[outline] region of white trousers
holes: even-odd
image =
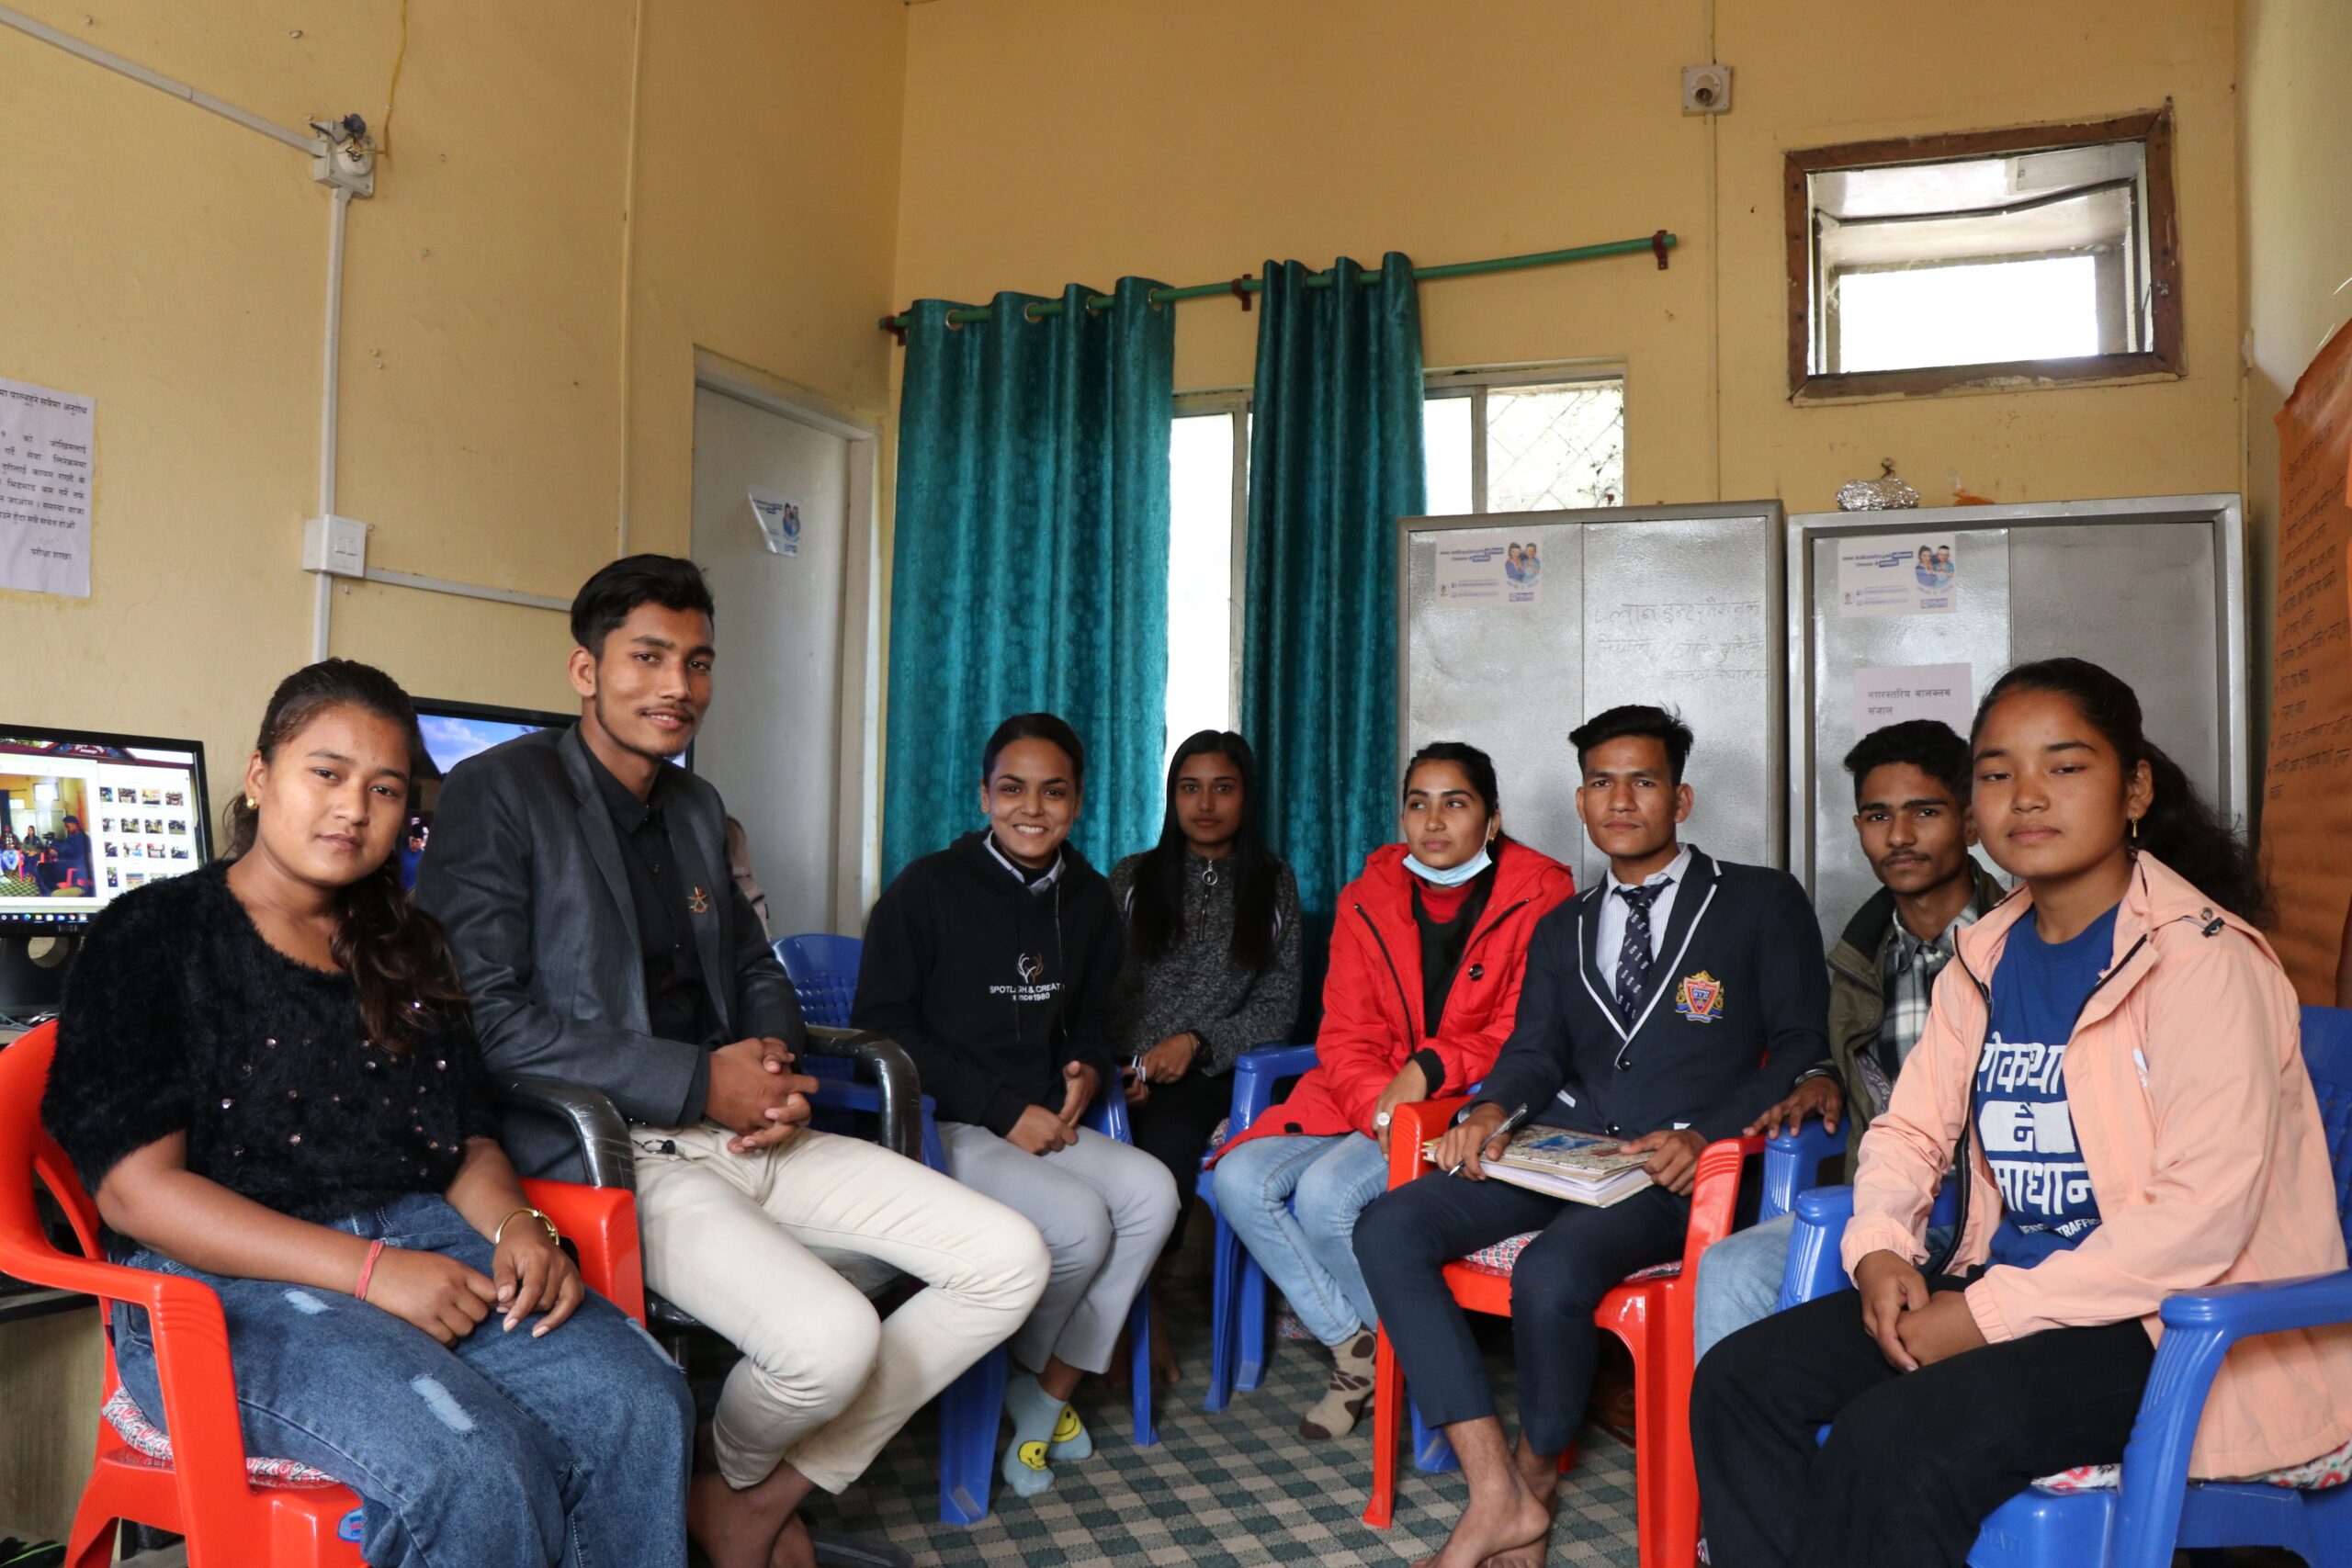
[[[1037,1227],[1051,1256],[1051,1277],[1033,1314],[1012,1338],[1011,1354],[1023,1367],[1037,1372],[1054,1357],[1084,1372],[1105,1371],[1120,1329],[1175,1223],[1179,1205],[1173,1179],[1155,1156],[1089,1129],[1080,1129],[1077,1144],[1039,1157],[978,1125],[943,1121],[938,1129],[949,1170],[956,1179],[1017,1210]]]
[[[806,1130],[775,1150],[732,1155],[728,1129],[710,1123],[683,1129],[632,1128],[647,1285],[729,1340],[744,1355],[725,1383],[713,1425],[719,1471],[732,1487],[755,1485],[786,1460],[818,1486],[836,1495],[852,1483],[912,1414],[1029,1318],[1048,1283],[1049,1256],[1035,1226],[1008,1206],[874,1144],[847,1136]],[[884,1320],[842,1269],[872,1273],[877,1262],[928,1285]]]

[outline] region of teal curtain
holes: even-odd
[[[1038,296],[998,294],[989,321],[949,326],[949,301],[918,301],[909,328],[899,432],[882,869],[885,877],[983,822],[978,802],[981,748],[1003,716],[1041,708],[1060,714],[1077,728],[1088,750],[1086,786],[1074,841],[1100,867],[1155,839],[1162,812],[1174,307],[1148,302],[1149,280],[1125,278],[1102,312],[1084,303],[1102,291],[1074,284],[1063,291],[1059,314],[1031,318]]]
[[[1268,831],[1296,874],[1303,908],[1329,919],[1337,895],[1373,848],[1393,839],[1395,818],[1395,520],[1424,511],[1423,389],[1417,289],[1408,258],[1391,252],[1375,276],[1342,257],[1317,288],[1302,264],[1267,262],[1253,399],[1241,726],[1260,756]]]

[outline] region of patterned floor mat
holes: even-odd
[[[1125,1400],[1090,1380],[1076,1401],[1096,1437],[1097,1454],[1082,1463],[1059,1467],[1053,1489],[1027,1502],[999,1488],[990,1517],[967,1529],[937,1520],[936,1423],[927,1410],[888,1447],[860,1486],[811,1514],[816,1522],[889,1539],[926,1565],[1189,1564],[1203,1568],[1279,1563],[1396,1564],[1436,1551],[1466,1495],[1460,1475],[1426,1476],[1404,1465],[1394,1528],[1381,1532],[1361,1523],[1371,1468],[1367,1427],[1339,1442],[1309,1442],[1295,1434],[1296,1416],[1318,1393],[1328,1365],[1306,1346],[1277,1344],[1264,1385],[1213,1416],[1200,1408],[1206,1351],[1204,1311],[1180,1312],[1179,1352],[1189,1376],[1160,1403],[1157,1447],[1132,1445]],[[1588,1428],[1577,1470],[1566,1478],[1550,1558],[1554,1564],[1636,1564],[1633,1455],[1608,1436]],[[1511,1395],[1507,1338],[1497,1338],[1488,1361],[1508,1413]]]

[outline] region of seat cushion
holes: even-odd
[[[2352,1439],[2329,1453],[2303,1462],[2258,1475],[2231,1479],[2242,1483],[2262,1483],[2300,1490],[2326,1490],[2343,1484],[2352,1477]],[[2043,1491],[2061,1494],[2120,1490],[2121,1476],[2120,1464],[2077,1467],[2039,1479],[2034,1484]]]
[[[1501,1240],[1473,1251],[1458,1261],[1481,1272],[1505,1277],[1510,1275],[1521,1252],[1541,1232],[1532,1231]],[[1679,1276],[1681,1266],[1679,1259],[1645,1268],[1626,1277],[1625,1284]]]
[[[174,1457],[171,1438],[149,1421],[126,1389],[119,1387],[102,1406],[102,1416],[127,1446],[135,1451],[162,1463],[169,1463]],[[289,1459],[250,1457],[245,1461],[249,1479],[255,1486],[331,1486],[342,1484],[334,1477]]]

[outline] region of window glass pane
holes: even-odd
[[[1231,554],[1234,526],[1234,414],[1220,412],[1177,417],[1171,430],[1169,573],[1169,662],[1165,692],[1166,754],[1196,729],[1230,728],[1231,671]]]
[[[1838,370],[1853,372],[2087,355],[2099,353],[2097,261],[2089,254],[2007,263],[1917,267],[1848,274],[1838,280],[1836,300],[1839,343]]]
[[[1546,386],[1491,388],[1487,394],[1487,511],[1506,512],[1620,505],[1623,496],[1624,398],[1623,382],[1611,380]]]
[[[1426,503],[1428,515],[1449,515],[1473,512],[1471,399],[1468,395],[1424,399]]]

